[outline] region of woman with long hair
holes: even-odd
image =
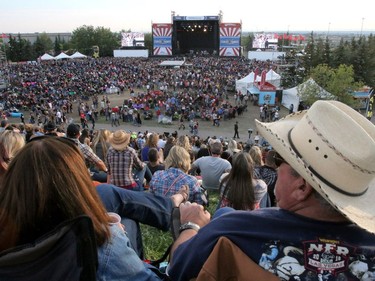
[[[185,135],[182,135],[177,138],[176,145],[181,147],[185,148],[185,150],[189,152],[191,161],[191,163],[194,162],[195,158],[195,156],[192,150],[192,145],[191,145],[189,137]]]
[[[235,154],[241,151],[238,147],[238,143],[234,140],[233,139],[228,142],[228,146],[226,150],[229,154],[229,156],[227,160],[232,164],[232,160]]]
[[[231,171],[221,177],[220,190],[220,198],[219,207],[231,207],[237,210],[251,210],[259,208],[259,204],[261,200],[267,193],[267,186],[264,181],[253,178],[253,161],[249,154],[245,152],[239,152],[234,155],[232,167]]]
[[[83,144],[85,144],[90,147],[91,146],[91,142],[89,130],[87,129],[82,129],[81,132],[81,136],[80,134],[79,141]]]
[[[105,161],[107,153],[108,150],[110,145],[108,141],[111,134],[111,131],[110,131],[106,129],[101,129],[96,132],[96,133],[93,138],[93,140],[91,144],[91,147],[95,154],[103,161]]]
[[[6,130],[1,133],[0,134],[0,183],[3,176],[8,169],[8,166],[10,162],[13,158],[25,144],[25,139],[23,135],[17,132],[10,130]]]
[[[163,151],[163,155],[164,159],[166,159],[170,150],[175,144],[176,140],[173,136],[169,136],[166,141]]]
[[[141,261],[132,247],[127,232],[118,224],[110,224],[111,220],[101,200],[121,212],[125,213],[129,210],[136,216],[142,218],[144,214],[149,215],[152,221],[164,221],[162,213],[170,213],[171,205],[173,200],[161,198],[146,199],[147,195],[120,189],[111,185],[104,185],[100,190],[101,198],[96,192],[80,151],[75,143],[66,138],[41,136],[33,138],[16,156],[11,162],[8,170],[0,187],[0,252],[27,243],[33,243],[38,238],[52,230],[62,222],[73,219],[81,215],[88,215],[92,220],[98,251],[98,259],[97,280],[160,280],[149,267]],[[158,214],[154,211],[159,208],[163,210],[164,204],[169,208]],[[141,210],[134,205],[143,200],[148,200],[140,205]],[[156,206],[153,201],[161,201]],[[146,206],[154,206],[146,210]]]
[[[260,175],[260,169],[264,164],[262,151],[260,147],[256,145],[254,145],[250,148],[249,152],[254,164],[254,177],[257,178],[261,178]]]

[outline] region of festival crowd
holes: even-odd
[[[25,106],[31,110],[35,121],[13,124],[4,119],[0,126],[0,260],[11,250],[22,251],[24,245],[37,248],[40,237],[46,237],[62,224],[83,215],[91,219],[94,244],[94,279],[99,280],[268,280],[375,280],[375,210],[373,202],[375,194],[375,126],[358,112],[337,101],[317,101],[307,110],[291,114],[275,122],[256,121],[256,135],[252,142],[244,143],[214,137],[203,139],[196,135],[191,136],[143,131],[130,133],[117,128],[118,120],[124,111],[152,108],[157,113],[187,115],[186,119],[195,120],[189,114],[219,114],[218,109],[225,108],[228,80],[248,73],[251,62],[240,59],[191,58],[193,65],[201,68],[158,68],[158,59],[109,59],[55,62],[32,65],[12,65],[7,71],[13,85],[2,96],[6,108]],[[161,269],[145,262],[140,223],[149,225],[164,231],[171,231],[174,242],[170,250],[168,267]],[[107,95],[102,94],[111,86],[130,91],[132,97],[114,111]],[[113,131],[94,128],[96,110],[112,123]],[[212,215],[206,208],[211,194],[218,194],[219,201]],[[66,120],[77,102],[80,124]],[[9,270],[4,274],[0,265],[0,279],[9,280],[21,271]],[[87,115],[93,115],[92,134],[87,127]],[[236,95],[236,105],[227,104],[229,108],[247,104]],[[141,118],[133,112],[131,121],[139,125]],[[52,269],[47,278],[59,273]],[[85,98],[93,100],[91,107]]]
[[[3,105],[4,114],[8,111],[15,109],[22,111],[30,111],[29,122],[40,125],[52,121],[58,124],[72,120],[75,116],[70,115],[73,111],[73,105],[77,104],[82,125],[87,127],[91,124],[93,129],[99,116],[105,116],[105,120],[116,126],[119,120],[126,122],[132,122],[136,125],[141,125],[143,119],[150,119],[154,117],[160,122],[168,122],[172,120],[189,120],[196,119],[209,120],[218,125],[221,120],[227,120],[243,113],[246,109],[249,97],[235,92],[234,105],[228,100],[228,90],[234,90],[235,80],[241,78],[254,69],[270,69],[274,66],[269,62],[250,61],[243,58],[232,58],[222,59],[215,57],[192,57],[186,62],[189,66],[177,68],[167,68],[159,65],[163,59],[125,58],[109,58],[57,61],[43,61],[37,64],[13,64],[1,66],[0,70],[3,76],[10,78],[8,88],[2,92],[0,101]],[[127,90],[132,98],[125,99],[122,105],[117,108],[110,103],[110,94],[120,94]]]

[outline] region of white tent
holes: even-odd
[[[335,96],[330,93],[317,84],[312,78],[309,79],[303,83],[293,88],[283,90],[282,101],[282,105],[289,109],[290,105],[293,104],[294,108],[294,112],[298,111],[298,108],[301,100],[298,94],[298,89],[299,87],[300,91],[304,91],[304,88],[307,87],[315,86],[318,90],[319,92],[316,94],[320,97],[319,98],[324,100],[331,99],[335,99]]]
[[[247,93],[247,89],[251,87],[254,83],[254,77],[255,75],[253,71],[246,76],[238,80],[236,80],[236,92],[240,91],[242,95],[246,95]]]
[[[237,80],[236,81],[236,89],[237,93],[239,90],[244,96],[247,92],[247,89],[252,87],[254,84],[254,78],[255,74],[256,73],[252,72],[246,76],[241,79]],[[267,82],[278,88],[279,87],[280,87],[281,80],[281,76],[271,69],[266,74],[266,82]],[[255,80],[255,82],[260,82],[261,80],[261,75],[258,75]]]
[[[70,56],[70,58],[86,58],[87,56],[77,51],[75,53]]]
[[[46,53],[39,58],[42,60],[51,60],[56,59],[54,57],[47,53]]]
[[[63,59],[68,59],[71,57],[69,56],[63,52],[62,52],[57,56],[55,58],[56,60]]]
[[[266,81],[275,86],[276,87],[280,87],[281,81],[281,76],[273,70],[271,68],[266,74]]]
[[[289,109],[291,104],[293,104],[294,112],[298,110],[299,102],[300,104],[300,99],[298,95],[297,86],[292,88],[283,90],[282,99],[282,105],[287,108]]]

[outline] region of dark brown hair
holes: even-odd
[[[51,230],[63,221],[74,218],[80,215],[88,215],[92,220],[98,246],[102,245],[110,236],[108,225],[108,217],[93,184],[78,147],[68,139],[57,137],[36,137],[26,145],[11,162],[9,169],[0,188],[0,251],[21,244],[31,242],[40,236]]]
[[[240,152],[233,155],[232,168],[229,174],[222,180],[221,184],[220,189],[224,188],[224,196],[226,193],[226,198],[230,203],[229,207],[231,207],[237,210],[253,210],[255,206],[255,198],[253,182],[253,162],[250,155],[245,152]]]

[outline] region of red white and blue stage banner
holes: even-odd
[[[153,55],[158,56],[171,56],[172,54],[172,24],[167,23],[165,24],[153,24],[152,26],[153,42]]]
[[[219,52],[220,56],[239,56],[241,55],[240,50],[241,44],[240,46],[241,24],[239,23],[221,23],[220,26],[220,41]]]

